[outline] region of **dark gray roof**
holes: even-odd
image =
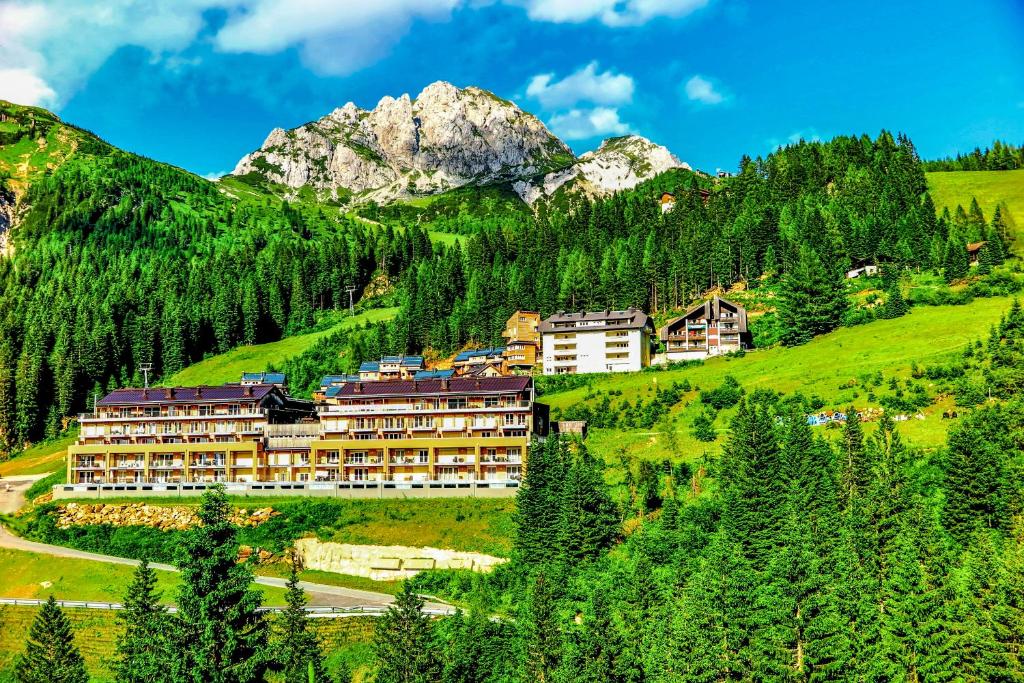
[[[561,311],[544,320],[539,327],[540,332],[545,333],[574,328],[563,326],[567,323],[577,323],[584,322],[591,323],[604,321],[604,325],[579,327],[574,329],[602,331],[607,330],[624,330],[641,329],[645,327],[652,328],[653,325],[649,316],[639,309],[631,308],[624,310],[608,310],[589,312],[567,312]]]

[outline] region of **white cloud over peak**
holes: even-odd
[[[714,105],[722,103],[725,99],[723,94],[717,90],[714,84],[710,81],[699,75],[695,75],[686,82],[684,87],[685,93],[689,100],[710,105]]]
[[[707,6],[711,0],[517,0],[516,4],[524,6],[530,19],[560,23],[579,23],[596,19],[608,26],[613,27],[642,25],[657,17],[681,18]]]
[[[580,102],[589,102],[602,105],[611,105],[627,103],[632,100],[634,89],[633,78],[624,74],[614,74],[610,70],[598,73],[598,62],[593,62],[561,80],[555,82],[553,73],[535,75],[530,81],[525,92],[528,96],[537,99],[547,110],[574,106]]]
[[[631,127],[620,119],[617,109],[606,107],[596,107],[588,109],[573,109],[567,112],[552,116],[549,122],[551,130],[563,140],[580,140],[603,136],[613,136],[624,135],[631,132]]]
[[[271,54],[296,47],[305,65],[320,74],[345,75],[365,67],[386,55],[416,21],[446,21],[455,10],[479,11],[494,2],[521,7],[532,21],[579,23],[596,19],[609,27],[641,25],[655,18],[681,18],[707,5],[709,0],[175,0],[0,0],[0,98],[55,107],[70,98],[116,51],[124,47],[138,47],[151,53],[154,61],[172,70],[197,65],[194,48],[203,44],[226,53]],[[632,94],[632,78],[607,72],[599,75],[594,64],[589,74],[573,74],[584,87],[587,77],[608,89],[605,94],[591,90],[588,96],[574,99],[604,104],[619,103]],[[559,87],[548,74],[534,85],[549,101],[572,107],[569,86]],[[210,25],[206,12],[222,12],[226,18],[219,28]]]

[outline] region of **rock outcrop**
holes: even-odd
[[[689,168],[665,148],[636,135],[607,139],[598,150],[577,157],[535,117],[511,102],[477,87],[458,88],[443,81],[429,85],[416,98],[384,96],[373,110],[364,110],[350,102],[320,119],[290,130],[273,129],[260,148],[239,160],[232,175],[255,174],[271,182],[297,189],[307,186],[338,199],[384,203],[413,196],[436,194],[467,185],[511,183],[519,195],[531,205],[566,185],[593,196],[629,188],[669,168]]]
[[[542,174],[571,164],[575,158],[567,146],[550,133],[536,117],[482,89],[471,87],[461,89],[443,81],[428,85],[414,101],[407,94],[396,98],[385,96],[372,111],[360,109],[351,102],[316,121],[288,131],[279,128],[272,131],[260,149],[244,157],[233,171],[234,176],[256,172],[270,181],[295,188],[306,186],[343,194],[349,192],[381,202],[409,195],[433,194],[469,184],[504,182]]]
[[[294,549],[302,568],[361,576],[377,580],[396,580],[410,577],[422,571],[430,569],[464,569],[487,573],[508,560],[478,553],[457,551],[426,547],[358,545],[319,541],[314,538],[303,538],[295,541]]]
[[[581,192],[590,196],[603,196],[617,191],[629,189],[644,181],[673,168],[691,169],[689,165],[681,161],[666,148],[638,135],[606,139],[596,151],[584,153],[571,167],[545,175],[539,182],[521,181],[514,183],[513,187],[526,203],[533,204],[540,199],[552,197],[558,190]]]
[[[163,506],[140,503],[116,504],[92,504],[68,503],[57,508],[56,526],[63,529],[75,526],[105,524],[115,526],[146,526],[156,528],[164,531],[189,529],[200,523],[195,507]],[[243,509],[236,510],[229,519],[238,526],[257,526],[280,513],[268,507],[253,510]]]

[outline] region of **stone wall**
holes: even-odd
[[[93,504],[70,503],[56,507],[57,527],[64,529],[74,526],[105,524],[116,526],[146,526],[166,531],[173,530],[183,530],[198,525],[199,521],[195,507],[163,506],[140,503],[114,504]],[[267,507],[252,510],[240,509],[232,513],[231,521],[240,526],[256,526],[281,513]]]
[[[508,560],[478,553],[456,551],[425,547],[356,545],[320,541],[314,538],[303,538],[295,541],[295,550],[304,568],[366,577],[376,580],[396,580],[410,577],[424,570],[433,569],[465,569],[481,572],[489,572],[496,566]]]

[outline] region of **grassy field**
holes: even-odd
[[[77,439],[77,428],[67,435],[58,439],[43,442],[35,445],[6,461],[0,463],[0,476],[8,476],[47,473],[52,473],[63,468],[67,447]]]
[[[364,681],[372,655],[368,644],[372,637],[374,617],[358,617],[341,619],[313,619],[312,625],[319,637],[325,652],[329,669],[334,670],[340,662],[345,662],[356,675],[354,681]],[[76,644],[82,652],[92,683],[107,683],[113,680],[110,663],[120,629],[116,621],[114,612],[99,610],[67,608],[66,612],[72,624]],[[0,607],[0,683],[14,682],[13,669],[16,656],[23,651],[28,632],[37,612],[37,607]]]
[[[378,581],[365,577],[318,570],[305,570],[299,573],[300,580],[321,584],[396,595],[402,589],[402,581]],[[284,563],[275,563],[259,566],[256,573],[262,576],[289,578],[291,569]]]
[[[374,323],[392,318],[397,312],[397,308],[369,309],[352,317],[344,317],[340,323],[316,332],[286,338],[279,341],[264,344],[238,347],[223,354],[212,356],[190,366],[160,383],[165,386],[173,385],[180,386],[213,385],[238,381],[242,373],[247,371],[260,372],[273,365],[279,365],[290,358],[304,352],[321,338],[337,330],[369,323]]]
[[[52,594],[58,599],[82,601],[117,602],[122,600],[125,588],[131,580],[134,568],[130,566],[73,558],[65,558],[0,547],[0,597],[45,599]],[[180,582],[177,572],[157,571],[158,589],[162,592],[163,602],[170,603]],[[271,586],[259,586],[267,605],[284,605],[284,589]]]
[[[313,499],[306,497],[259,498],[240,496],[227,496],[231,505],[238,508],[271,507],[280,510],[287,520],[293,513],[298,521],[311,513],[302,506],[314,503],[331,505],[331,511],[315,514],[321,527],[313,528],[301,521],[289,526],[294,536],[313,531],[324,540],[363,545],[397,545],[440,548],[481,553],[504,557],[510,553],[514,526],[512,515],[515,505],[513,498],[458,498],[369,500]],[[144,502],[153,505],[178,506],[199,504],[199,497],[171,498],[103,498],[104,503]],[[95,499],[78,501],[95,503]]]
[[[879,404],[869,400],[858,379],[869,373],[882,372],[886,381],[892,377],[905,378],[910,375],[912,362],[921,366],[942,361],[972,342],[985,337],[991,324],[997,321],[1011,303],[1008,298],[978,299],[968,306],[917,307],[906,317],[841,329],[795,348],[779,347],[752,352],[741,358],[711,358],[702,365],[663,371],[596,376],[591,385],[541,396],[540,401],[563,410],[580,401],[595,400],[597,392],[623,392],[613,401],[645,399],[652,397],[655,387],[688,380],[694,389],[673,409],[667,422],[649,431],[592,430],[587,445],[614,463],[621,452],[636,457],[659,459],[669,457],[670,451],[689,460],[720,450],[722,439],[709,444],[698,441],[689,434],[691,422],[702,410],[697,391],[717,387],[725,375],[733,375],[748,392],[760,388],[821,397],[828,408],[842,408],[852,403],[859,409]],[[901,432],[917,445],[929,447],[942,443],[949,424],[940,415],[952,402],[945,397],[924,410],[925,420],[912,419],[899,425]],[[719,414],[715,427],[723,434],[733,411],[727,409]]]
[[[1024,169],[1009,171],[968,171],[927,173],[927,181],[929,190],[938,211],[947,206],[952,213],[959,204],[968,210],[972,197],[976,198],[987,219],[991,219],[997,205],[1001,205],[1012,235],[1024,229]],[[1022,245],[1017,244],[1017,253],[1021,253]]]

